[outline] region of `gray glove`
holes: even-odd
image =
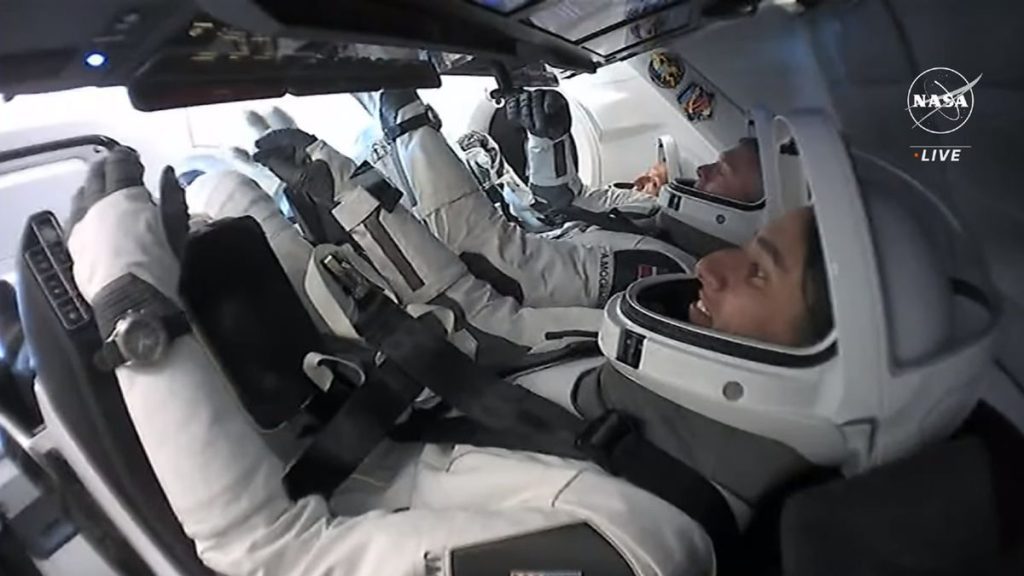
[[[557,140],[567,135],[571,127],[571,116],[568,103],[564,96],[554,90],[533,90],[523,92],[516,96],[508,99],[505,106],[508,119],[524,128],[532,135],[551,140]]]
[[[70,213],[65,228],[68,237],[74,225],[81,221],[90,208],[104,198],[123,188],[143,185],[144,168],[137,154],[133,149],[121,146],[113,149],[105,156],[95,161],[89,166],[84,185],[72,196]]]
[[[143,186],[144,167],[136,151],[128,147],[120,146],[112,150],[105,156],[93,162],[89,167],[84,185],[72,196],[70,212],[65,228],[65,236],[70,237],[73,227],[82,220],[90,208],[106,197],[120,190],[137,186]],[[188,215],[185,195],[172,168],[168,166],[163,169],[160,185],[160,204],[161,218],[165,235],[174,253],[180,258],[188,233]]]

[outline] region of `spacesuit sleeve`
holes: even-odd
[[[289,500],[282,486],[283,465],[264,444],[216,365],[192,334],[176,339],[161,364],[149,368],[121,366],[115,371],[129,413],[154,472],[186,534],[194,540],[198,554],[209,567],[228,576],[258,574],[292,575],[329,574],[357,576],[384,574],[424,574],[451,545],[537,530],[571,518],[554,518],[549,510],[463,511],[411,511],[399,514],[377,511],[352,518],[332,517],[322,497]],[[68,244],[75,261],[74,274],[85,298],[90,301],[111,281],[131,272],[175,300],[178,266],[162,234],[159,215],[145,188],[137,187],[116,192],[93,206],[72,233]]]
[[[536,198],[542,201],[551,209],[558,210],[566,207],[574,202],[577,197],[586,192],[577,170],[572,151],[573,143],[569,134],[555,140],[528,134],[527,145],[527,170],[530,188]]]
[[[507,220],[480,189],[475,179],[438,131],[430,127],[422,127],[399,137],[394,146],[404,173],[418,197],[415,214],[441,242],[457,255],[477,254],[521,287],[523,302],[531,307],[602,306],[610,294],[610,270],[613,254],[599,246],[585,246],[553,241],[530,234]]]
[[[592,188],[584,186],[573,202],[577,207],[596,212],[605,212],[615,208],[627,212],[645,214],[652,214],[657,208],[657,197],[638,191],[631,187],[623,188],[613,185]]]

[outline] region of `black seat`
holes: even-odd
[[[835,576],[856,575],[988,575],[1024,573],[1024,467],[1020,461],[1024,450],[1024,435],[994,409],[984,403],[977,408],[953,439],[853,478],[827,483],[796,494],[788,500],[782,515],[781,533],[783,573],[789,576],[828,574]]]
[[[26,340],[32,348],[39,383],[69,435],[77,442],[104,482],[137,522],[139,529],[158,545],[182,574],[212,574],[196,557],[194,543],[184,534],[159,485],[139,441],[113,374],[98,371],[90,360],[100,344],[100,336],[87,306],[83,304],[70,273],[70,259],[62,241],[63,234],[52,214],[44,212],[32,216],[26,224],[19,261],[19,291]]]
[[[6,281],[0,281],[0,410],[26,432],[30,432],[38,427],[42,422],[32,388],[34,379],[29,348],[24,345],[24,335],[14,287]]]

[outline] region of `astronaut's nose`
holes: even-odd
[[[697,262],[695,269],[698,281],[701,283],[703,290],[713,292],[719,291],[723,288],[725,283],[724,276],[717,265],[718,259],[714,253],[703,258]]]

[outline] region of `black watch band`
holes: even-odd
[[[426,106],[424,112],[396,124],[384,127],[384,134],[387,140],[393,142],[403,135],[419,128],[426,126],[431,126],[439,131],[442,125],[440,118],[431,106]]]
[[[191,326],[184,311],[168,297],[147,282],[132,274],[125,274],[106,285],[93,300],[93,310],[101,336],[104,342],[93,358],[95,363],[102,370],[109,371],[129,361],[114,338],[118,322],[133,315],[145,317],[160,324],[167,345],[190,331]]]

